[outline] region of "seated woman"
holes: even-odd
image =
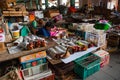
[[[48,22],[44,25],[46,26],[44,26],[37,31],[36,34],[39,35],[46,37],[50,37],[50,31],[52,27],[53,29],[54,25],[51,23],[53,22]]]

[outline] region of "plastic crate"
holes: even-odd
[[[83,56],[82,57],[75,60],[74,62],[75,64],[74,71],[77,75],[83,79],[85,79],[89,76],[93,74],[98,71],[99,71],[100,67],[100,58],[94,54],[90,53],[88,54],[87,54]]]

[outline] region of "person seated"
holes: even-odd
[[[32,34],[36,35],[37,30],[38,26],[38,22],[35,20],[33,20],[30,25],[30,27],[29,27]]]
[[[51,28],[54,28],[54,26],[52,22],[48,22],[45,24],[46,25],[39,29],[38,30],[36,33],[39,37],[39,35],[46,37],[50,37],[50,32]]]
[[[88,4],[86,4],[84,5],[83,6],[81,9],[81,12],[87,14],[88,8]]]

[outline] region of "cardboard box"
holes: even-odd
[[[109,53],[103,50],[98,50],[100,51],[95,51],[97,52],[93,53],[100,57],[101,61],[100,64],[101,69],[102,68],[106,65],[110,63],[109,62],[110,57]]]
[[[26,62],[24,61],[32,60],[36,58],[42,58],[46,57],[46,51],[42,51],[40,52],[39,52],[32,54],[26,56],[20,57],[20,62]]]

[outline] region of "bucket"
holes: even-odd
[[[15,30],[10,32],[12,32],[12,37],[15,38],[19,38],[20,34],[20,30]]]

